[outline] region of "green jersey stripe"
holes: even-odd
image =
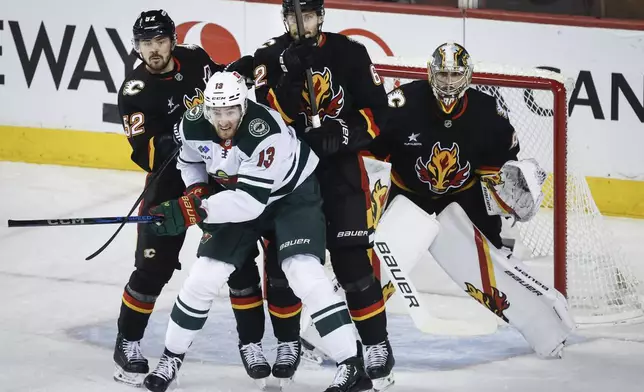
[[[271,189],[252,185],[247,183],[238,181],[237,183],[236,190],[241,190],[249,194],[259,202],[266,205],[271,194]]]

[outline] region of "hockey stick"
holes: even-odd
[[[313,128],[319,128],[321,125],[320,117],[318,113],[318,109],[317,104],[313,82],[312,71],[309,67],[306,71],[307,84],[312,118],[311,116],[311,121]],[[293,2],[294,4],[297,28],[298,36],[301,42],[304,38],[304,30],[302,12],[301,7],[300,0],[294,0]]]
[[[140,195],[137,199],[129,212],[126,216],[126,219],[131,217],[131,216],[134,211],[139,205],[143,199],[148,189],[154,184],[161,174],[166,168],[175,158],[179,153],[181,146],[177,146],[171,155],[164,161],[159,170],[153,173],[145,187]],[[108,247],[125,225],[127,221],[123,220],[120,225],[115,232],[107,241],[104,245],[103,245],[96,251],[85,259],[88,261],[94,258],[102,252]]]
[[[163,217],[153,216],[121,216],[119,217],[97,217],[75,218],[59,219],[37,220],[8,220],[8,227],[26,227],[49,226],[66,226],[89,225],[115,224],[118,223],[151,223],[163,221]]]

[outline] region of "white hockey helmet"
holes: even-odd
[[[209,79],[204,92],[204,112],[208,113],[208,108],[215,108],[232,107],[240,104],[242,111],[242,116],[246,113],[247,105],[248,90],[243,77],[236,71],[234,72],[217,72]]]

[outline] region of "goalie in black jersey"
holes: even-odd
[[[389,200],[401,193],[429,213],[439,213],[452,202],[457,202],[465,211],[470,219],[497,249],[501,247],[501,216],[510,216],[521,221],[529,220],[537,211],[542,197],[540,187],[545,175],[533,159],[518,162],[519,142],[515,130],[508,118],[508,112],[494,97],[470,87],[473,69],[469,54],[463,46],[453,43],[445,43],[436,49],[428,63],[428,80],[416,80],[388,93],[390,111],[387,125],[379,137],[374,140],[371,149],[376,156],[388,159],[392,165],[392,189]],[[537,189],[527,189],[526,177],[537,178]]]
[[[390,245],[398,240],[410,254],[429,251],[434,259],[457,285],[483,306],[517,329],[540,357],[558,358],[575,326],[564,295],[536,280],[526,265],[502,248],[501,229],[502,215],[521,222],[529,221],[539,210],[543,196],[541,188],[547,176],[534,159],[518,160],[519,144],[515,130],[509,119],[511,115],[495,97],[471,88],[473,68],[468,52],[460,44],[446,43],[436,49],[428,63],[428,79],[405,84],[388,94],[390,112],[387,125],[372,146],[373,153],[382,158],[388,157],[392,167],[392,186],[389,209],[385,212],[380,228],[384,227],[396,217],[406,216],[400,224],[417,231],[433,232],[425,237],[430,243],[413,243],[412,236],[390,230]]]
[[[203,49],[195,45],[177,45],[175,23],[164,10],[150,10],[140,14],[133,27],[133,40],[135,49],[143,62],[126,77],[118,93],[118,105],[125,133],[132,148],[131,159],[147,173],[157,173],[160,167],[176,150],[174,127],[186,112],[203,104],[205,84],[213,73],[224,70],[224,66],[213,61]],[[140,385],[149,370],[148,362],[141,352],[140,343],[157,298],[175,270],[180,268],[179,255],[186,234],[170,237],[159,237],[146,225],[139,225],[135,261],[135,267],[124,289],[118,322],[118,332],[114,353],[115,368],[114,379],[132,385]],[[237,322],[242,356],[260,345],[264,332],[264,306],[259,273],[254,262],[249,262],[231,276],[229,282],[231,302]],[[176,199],[185,193],[203,196],[213,190],[206,184],[198,184],[186,190],[175,158],[159,176],[146,192],[138,213],[148,215],[151,207],[169,199]],[[271,313],[282,317],[274,318],[274,330],[297,341],[299,330],[299,320],[291,320],[293,315],[299,314],[301,304],[287,284],[271,289]],[[254,354],[257,363],[252,375],[257,378],[266,378],[272,370],[265,359]],[[282,271],[276,269],[275,282],[286,281]]]

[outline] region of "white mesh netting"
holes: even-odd
[[[560,74],[540,69],[523,69],[485,64],[475,64],[474,87],[496,97],[501,107],[507,110],[509,118],[517,132],[521,146],[520,159],[531,157],[537,159],[541,165],[550,175],[543,187],[545,197],[540,213],[530,222],[518,225],[521,243],[528,248],[533,257],[554,258],[555,236],[554,226],[565,220],[567,224],[565,235],[565,260],[558,260],[566,266],[567,294],[571,308],[577,324],[589,324],[624,321],[644,316],[640,283],[633,273],[618,244],[607,228],[593,198],[574,151],[574,146],[582,144],[575,142],[575,137],[584,137],[573,132],[566,132],[567,98],[562,100],[557,112],[565,116],[556,131],[565,133],[567,144],[565,152],[566,159],[555,159],[555,120],[555,93],[549,89],[526,89],[524,83],[513,83],[516,77],[530,78],[537,82],[545,80],[553,80],[566,87],[566,92],[571,91],[574,81],[564,79]],[[426,59],[391,58],[377,59],[377,68],[384,80],[385,88],[389,91],[399,84],[426,77]],[[565,180],[567,196],[565,211],[552,212],[555,204],[554,175],[556,165],[565,165]],[[542,84],[541,88],[548,88],[547,84]]]

